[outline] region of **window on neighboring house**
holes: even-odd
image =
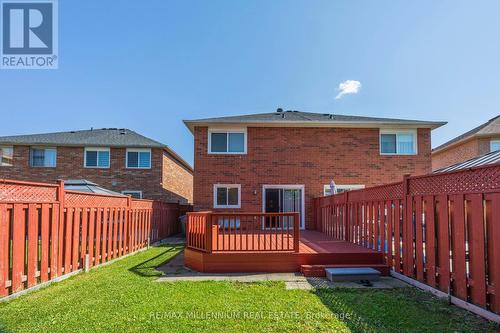
[[[12,166],[13,164],[13,147],[11,146],[0,146],[0,166]]]
[[[146,169],[151,168],[151,149],[127,149],[126,154],[126,168],[133,168]]]
[[[85,148],[84,155],[84,166],[87,168],[109,168],[110,164],[110,148]]]
[[[417,146],[416,131],[384,131],[386,130],[380,132],[380,154],[407,155],[413,155],[417,153]]]
[[[343,193],[344,192],[354,190],[361,189],[365,188],[365,185],[357,184],[359,185],[336,185],[335,190],[335,194]],[[324,196],[327,196],[332,195],[330,185],[324,185]]]
[[[500,150],[500,140],[491,140],[490,143],[490,150],[491,152],[495,151]]]
[[[128,190],[120,192],[124,195],[129,195],[133,198],[138,199],[142,199],[142,191],[132,191],[130,191]]]
[[[209,137],[208,152],[215,154],[246,154],[246,130],[239,129],[237,130],[209,130]]]
[[[217,184],[214,187],[214,208],[240,208],[241,203],[240,199],[241,191],[241,186],[236,184],[233,185]]]
[[[33,167],[56,167],[57,153],[56,148],[52,148],[30,147],[30,165]]]

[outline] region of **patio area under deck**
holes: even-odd
[[[262,228],[254,222],[266,218],[270,218],[269,214],[252,214],[230,215],[217,213],[205,212],[191,214],[187,232],[187,246],[185,252],[185,266],[200,272],[220,273],[239,272],[301,272],[308,276],[323,276],[325,267],[371,267],[379,270],[384,274],[388,274],[388,268],[384,263],[383,254],[379,252],[348,242],[336,239],[317,231],[299,230],[287,225],[281,228]],[[278,219],[291,218],[298,222],[298,214],[293,217],[282,213],[272,215]],[[221,225],[221,221],[225,221],[226,225]],[[238,224],[230,222],[238,220]],[[284,226],[278,223],[274,225]]]

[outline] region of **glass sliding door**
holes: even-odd
[[[285,187],[281,188],[278,186],[274,187],[264,188],[264,211],[267,213],[277,213],[298,212],[302,223],[302,211],[303,201],[302,188]],[[286,229],[293,228],[293,219],[289,217],[266,217],[264,225],[265,228],[282,228]]]

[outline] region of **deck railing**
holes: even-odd
[[[102,195],[90,193],[65,190],[62,182],[55,184],[32,183],[7,180],[0,180],[0,298],[35,286],[65,275],[95,266],[136,251],[147,246],[149,242],[153,242],[180,231],[178,219],[180,213],[191,208],[188,206],[148,200],[138,200],[122,196]]]
[[[300,218],[299,213],[236,213],[202,212],[189,212],[187,223],[187,247],[193,249],[209,253],[216,252],[289,252],[298,252],[299,248],[300,228]]]
[[[332,196],[314,199],[316,229],[339,239],[349,241],[384,253],[388,265],[396,272],[419,281],[458,298],[495,312],[500,313],[500,163],[466,170],[412,177],[405,177],[402,182],[348,192]]]

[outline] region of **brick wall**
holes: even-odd
[[[163,188],[171,194],[171,201],[178,201],[182,203],[193,203],[193,176],[191,171],[181,164],[167,152],[163,152],[163,175],[162,184]]]
[[[488,153],[490,150],[490,140],[499,140],[500,136],[494,136],[492,137],[487,137],[473,138],[451,147],[447,149],[432,154],[432,169],[435,170],[479,156]]]
[[[125,148],[111,148],[110,168],[105,169],[91,168],[84,168],[84,147],[57,147],[57,162],[55,168],[31,167],[29,159],[29,146],[14,146],[13,167],[0,166],[0,178],[19,180],[54,183],[57,179],[85,179],[93,182],[105,188],[118,192],[125,190],[136,190],[143,191],[143,198],[178,202],[180,198],[173,196],[170,190],[164,188],[162,175],[164,162],[163,149],[152,149],[151,160],[151,169],[126,169],[125,164]]]
[[[241,209],[233,211],[249,211],[258,212],[262,211],[262,186],[266,184],[292,184],[305,186],[306,227],[312,227],[312,198],[323,195],[323,186],[330,183],[332,176],[337,184],[361,184],[372,186],[401,180],[404,174],[424,174],[431,171],[431,146],[429,129],[418,129],[418,155],[408,156],[380,156],[379,151],[379,129],[307,128],[248,128],[248,155],[207,155],[207,127],[196,127],[195,132],[195,155],[194,198],[195,210],[213,209],[213,183],[241,184]]]

